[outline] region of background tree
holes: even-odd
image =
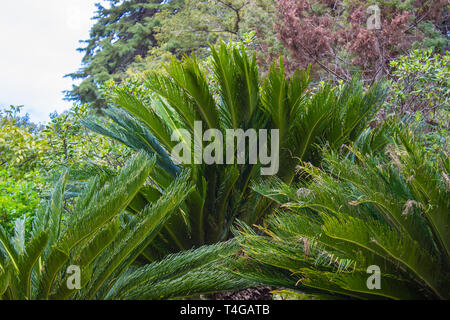
[[[270,0],[184,0],[178,13],[174,15],[168,15],[166,10],[158,15],[165,15],[164,20],[157,38],[163,46],[167,46],[170,50],[173,48],[179,48],[174,51],[178,57],[184,53],[200,52],[207,53],[209,49],[208,43],[214,43],[219,39],[226,41],[235,41],[241,39],[243,35],[252,31],[260,33],[262,40],[266,34],[273,33],[273,22],[272,17],[275,12],[274,1]]]
[[[319,73],[327,78],[348,80],[354,72],[361,71],[367,80],[371,81],[389,73],[389,61],[415,47],[426,47],[440,50],[448,45],[448,39],[444,38],[439,28],[444,20],[444,10],[448,5],[448,1],[444,0],[376,1],[343,0],[339,1],[321,0],[277,0],[277,20],[276,27],[281,41],[290,51],[293,62],[292,69],[312,64],[319,70],[326,71]],[[368,6],[378,4],[381,11],[381,29],[368,30],[367,22],[370,15],[367,11]]]
[[[41,159],[48,149],[46,143],[38,138],[37,135],[41,127],[30,122],[28,115],[21,115],[21,106],[12,106],[0,112],[0,226],[3,226],[6,230],[11,231],[14,227],[15,221],[20,218],[31,217],[34,213],[40,201],[39,193],[42,192],[44,185],[44,180],[39,171],[40,163]],[[28,229],[32,226],[29,221],[26,225]]]
[[[383,124],[386,120],[394,117],[406,125],[417,135],[425,139],[424,145],[438,154],[442,151],[449,153],[450,133],[450,51],[445,54],[433,54],[431,49],[425,51],[419,50],[413,50],[407,55],[401,56],[390,62],[391,76],[387,81],[390,89],[389,97],[378,115],[377,125]]]
[[[147,0],[108,0],[108,5],[97,4],[96,22],[91,31],[90,39],[82,42],[87,45],[79,51],[86,53],[82,61],[82,67],[78,72],[67,75],[76,80],[83,80],[79,85],[74,85],[71,91],[66,92],[67,99],[83,103],[90,103],[96,109],[105,107],[104,96],[99,88],[106,82],[112,80],[119,83],[126,77],[136,73],[150,70],[161,69],[161,62],[166,62],[173,56],[180,58],[184,54],[195,54],[202,57],[208,56],[208,43],[215,43],[219,38],[226,41],[240,39],[247,33],[253,31],[259,35],[258,45],[260,49],[272,47],[275,37],[273,30],[274,0],[203,0],[199,1],[187,0],[155,1]],[[261,61],[268,61],[260,56]]]
[[[128,151],[119,144],[91,132],[82,125],[80,122],[94,112],[88,109],[88,105],[75,105],[67,111],[60,114],[54,113],[50,115],[51,121],[40,131],[39,138],[43,141],[47,142],[48,152],[42,155],[43,169],[48,172],[63,167],[67,168],[75,166],[80,168],[89,163],[94,163],[101,166],[106,166],[112,169],[122,167],[130,155]]]
[[[7,109],[0,112],[0,223],[5,229],[10,230],[14,227],[14,222],[19,218],[27,217],[26,228],[30,230],[35,211],[41,199],[47,197],[55,179],[59,176],[63,168],[74,168],[82,170],[94,164],[110,170],[122,167],[131,152],[118,143],[95,134],[83,127],[80,122],[89,112],[86,105],[76,105],[62,114],[52,113],[50,122],[45,125],[37,125],[31,122],[28,115],[21,114],[21,107],[11,106]]]
[[[440,116],[443,121],[447,121],[446,127],[449,127],[450,89],[450,51],[443,55],[433,54],[431,50],[425,51],[414,50],[408,55],[402,56],[390,62],[392,70],[392,80],[389,85],[393,88],[393,95],[390,104],[391,108],[397,113],[401,115],[413,114],[417,112],[423,113],[428,119],[431,122]]]
[[[28,115],[20,116],[21,107],[10,106],[10,108],[0,112],[0,168],[16,168],[16,178],[21,178],[24,174],[37,168],[40,158],[46,151],[45,142],[38,139],[36,135],[40,127],[30,122]]]
[[[98,3],[95,18],[96,22],[91,31],[89,40],[81,41],[87,46],[78,50],[85,53],[82,62],[82,67],[78,72],[67,75],[75,80],[80,79],[84,80],[78,85],[74,85],[72,91],[67,92],[67,99],[85,103],[92,103],[94,107],[99,108],[103,106],[102,96],[98,88],[100,84],[110,79],[118,80],[122,78],[128,66],[134,61],[137,56],[146,57],[150,47],[156,46],[155,28],[161,24],[155,17],[156,13],[162,10],[173,10],[178,2],[174,1],[162,2],[158,0],[108,0],[108,5],[104,6]]]

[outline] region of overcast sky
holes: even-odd
[[[93,23],[91,19],[95,10],[94,4],[99,0],[2,0],[0,7],[0,108],[11,105],[24,105],[24,110],[30,114],[32,120],[36,122],[44,122],[49,120],[49,113],[56,111],[60,112],[70,107],[71,103],[64,101],[62,91],[71,89],[73,81],[69,78],[63,78],[64,75],[75,71],[80,67],[82,54],[75,50],[80,46],[78,41],[88,39],[90,29]]]

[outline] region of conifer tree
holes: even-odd
[[[168,62],[169,58],[174,56],[180,58],[185,54],[195,54],[200,57],[209,56],[209,43],[215,44],[218,40],[241,40],[244,35],[253,31],[259,39],[256,45],[260,51],[266,53],[267,42],[273,42],[274,36],[272,18],[275,12],[274,0],[142,0],[109,0],[107,5],[97,4],[97,11],[94,18],[96,22],[91,31],[90,40],[80,41],[87,45],[79,50],[85,53],[80,71],[67,75],[75,80],[83,79],[79,85],[74,85],[71,91],[65,92],[68,100],[91,104],[95,108],[103,108],[106,104],[98,87],[110,79],[119,82],[130,74],[161,68],[161,62]]]
[[[151,47],[156,46],[155,32],[160,23],[155,15],[162,10],[173,10],[178,1],[143,0],[108,0],[108,5],[96,4],[97,10],[94,18],[96,22],[91,31],[89,40],[82,41],[86,46],[78,50],[85,53],[82,62],[80,71],[67,75],[75,80],[82,79],[80,85],[74,85],[71,91],[66,92],[66,99],[85,103],[92,103],[94,107],[101,108],[104,101],[98,88],[100,84],[110,80],[120,80],[124,76],[128,66],[139,56],[145,57]]]

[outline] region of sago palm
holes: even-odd
[[[247,258],[239,261],[241,275],[247,278],[294,290],[280,294],[297,299],[322,298],[328,299],[345,298],[371,299],[376,298],[403,299],[450,299],[450,238],[449,229],[450,207],[450,164],[448,156],[429,154],[413,134],[403,129],[397,133],[393,143],[388,149],[390,155],[388,159],[353,150],[349,157],[344,158],[332,153],[327,154],[323,170],[308,164],[303,164],[301,171],[307,182],[297,189],[278,181],[258,185],[254,189],[280,204],[282,209],[268,220],[266,228],[260,228],[266,235],[259,235],[247,227],[239,234]],[[374,286],[374,278],[369,279],[377,267],[381,273],[379,287]]]
[[[96,177],[89,180],[70,214],[64,214],[63,198],[66,179],[65,174],[57,185],[50,200],[42,207],[35,219],[31,234],[26,236],[23,221],[17,221],[15,235],[9,236],[0,226],[0,300],[21,299],[158,299],[188,297],[221,290],[233,290],[248,286],[248,282],[223,271],[216,263],[219,259],[223,268],[223,259],[239,250],[235,242],[224,243],[174,255],[148,265],[143,265],[137,260],[172,215],[180,214],[179,207],[194,188],[188,181],[190,176],[189,172],[182,172],[157,200],[132,216],[125,212],[141,190],[147,177],[154,168],[155,159],[149,159],[145,153],[137,153],[118,175],[110,177]],[[73,270],[79,270],[79,288],[68,285]]]
[[[227,239],[230,235],[230,228],[237,218],[251,224],[260,220],[272,203],[256,194],[250,188],[254,179],[260,177],[261,163],[224,165],[218,164],[179,164],[169,155],[179,141],[172,141],[172,135],[184,129],[195,139],[195,121],[201,121],[204,129],[219,129],[225,138],[227,129],[256,129],[279,130],[280,159],[278,177],[289,184],[293,181],[295,168],[301,160],[318,164],[320,160],[319,146],[327,143],[334,149],[357,139],[367,126],[383,99],[384,91],[378,84],[367,90],[357,78],[341,87],[336,87],[326,84],[315,90],[311,89],[308,71],[297,72],[290,77],[286,76],[282,61],[273,64],[268,75],[261,79],[255,57],[250,55],[242,46],[220,44],[219,48],[211,47],[211,63],[206,67],[194,57],[185,57],[182,61],[174,60],[166,67],[167,75],[151,74],[141,83],[130,83],[113,87],[111,101],[112,107],[105,112],[113,122],[100,119],[86,121],[87,127],[102,134],[118,140],[136,150],[143,150],[157,157],[157,167],[150,176],[154,184],[153,193],[157,196],[176,178],[183,168],[190,168],[191,177],[196,189],[188,196],[183,209],[185,217],[175,216],[170,223],[177,227],[177,232],[163,231],[158,239],[158,249],[165,247],[168,252],[182,250]],[[198,138],[203,148],[210,143]],[[250,156],[247,147],[246,160]]]

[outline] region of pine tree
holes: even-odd
[[[71,91],[65,92],[68,100],[92,104],[94,108],[102,108],[106,105],[99,87],[104,83],[110,80],[120,83],[130,73],[134,74],[145,71],[161,68],[161,62],[168,62],[172,56],[180,58],[185,54],[195,54],[201,58],[209,54],[209,43],[215,44],[219,39],[226,40],[240,40],[246,34],[253,31],[258,36],[257,47],[263,52],[262,47],[271,46],[275,36],[272,19],[275,11],[273,0],[195,0],[172,0],[168,1],[148,0],[108,0],[110,5],[104,6],[97,4],[96,23],[91,30],[90,39],[82,42],[87,45],[79,51],[85,53],[80,71],[67,75],[75,80],[82,79],[81,84],[73,86]]]
[[[82,67],[78,72],[67,75],[75,80],[80,79],[84,80],[78,85],[74,85],[71,91],[66,92],[66,99],[73,101],[78,101],[84,103],[92,103],[94,107],[99,108],[103,107],[104,101],[98,87],[107,80],[119,80],[124,77],[127,67],[134,61],[137,56],[145,57],[150,48],[157,45],[155,37],[156,28],[160,25],[160,21],[154,16],[162,10],[173,10],[178,1],[140,0],[108,0],[109,4],[105,6],[98,3],[95,18],[96,22],[91,31],[89,40],[80,42],[87,45],[78,51],[86,53],[82,60]]]

